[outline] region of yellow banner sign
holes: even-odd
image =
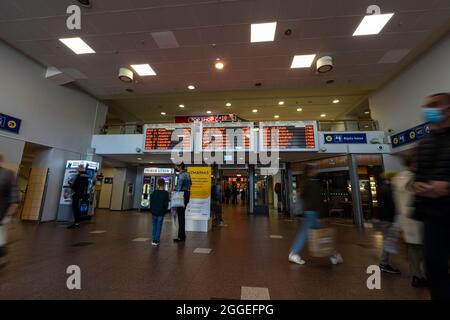
[[[188,172],[190,175],[192,183],[190,197],[192,199],[208,199],[211,195],[211,174],[212,172],[211,167],[189,167]]]

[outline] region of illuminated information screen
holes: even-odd
[[[185,125],[183,127],[174,125],[165,125],[161,126],[144,126],[144,134],[145,138],[144,145],[144,151],[150,152],[151,151],[170,152],[173,150],[188,151],[192,151],[192,128]],[[176,136],[172,142],[172,137],[175,131]]]
[[[313,121],[293,121],[291,122],[270,122],[260,123],[260,144],[262,150],[294,151],[314,151],[318,150],[317,129],[317,123]],[[278,133],[278,141],[272,141],[276,136]]]
[[[231,123],[229,124],[204,124],[202,130],[202,150],[211,150],[243,151],[248,151],[253,150],[254,143],[253,124],[251,123]]]

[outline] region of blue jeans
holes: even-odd
[[[320,224],[318,220],[319,213],[316,211],[305,211],[305,214],[306,220],[297,236],[291,249],[291,252],[296,254],[300,253],[303,248],[304,247],[307,240],[308,234],[308,230],[312,228],[320,228]]]
[[[159,242],[163,223],[164,219],[164,216],[154,216],[153,214],[152,219],[153,224],[152,231],[152,240],[155,241]]]

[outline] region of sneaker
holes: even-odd
[[[335,265],[343,263],[343,259],[341,255],[338,253],[334,254],[334,255],[330,257],[330,260],[333,265]]]
[[[177,242],[184,242],[185,240],[186,239],[177,238],[172,241]]]
[[[158,246],[158,242],[156,241],[152,241],[152,246]]]
[[[428,287],[428,283],[427,279],[423,278],[413,277],[411,283],[412,287],[417,288],[424,288]]]
[[[388,264],[387,265],[381,264],[379,266],[381,270],[382,271],[388,273],[395,274],[399,274],[401,273],[400,270],[394,268]]]
[[[292,253],[290,253],[288,259],[291,262],[296,264],[303,265],[307,262],[306,261],[301,259],[300,255]]]
[[[69,229],[80,228],[80,224],[79,223],[75,223],[73,224],[66,228]]]

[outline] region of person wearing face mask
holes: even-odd
[[[440,299],[450,300],[450,279],[449,270],[450,248],[450,131],[450,93],[441,93],[428,97],[422,109],[425,120],[430,123],[431,133],[422,140],[418,147],[417,169],[412,189],[416,196],[416,208],[414,217],[424,223],[424,252],[429,289],[432,299]]]

